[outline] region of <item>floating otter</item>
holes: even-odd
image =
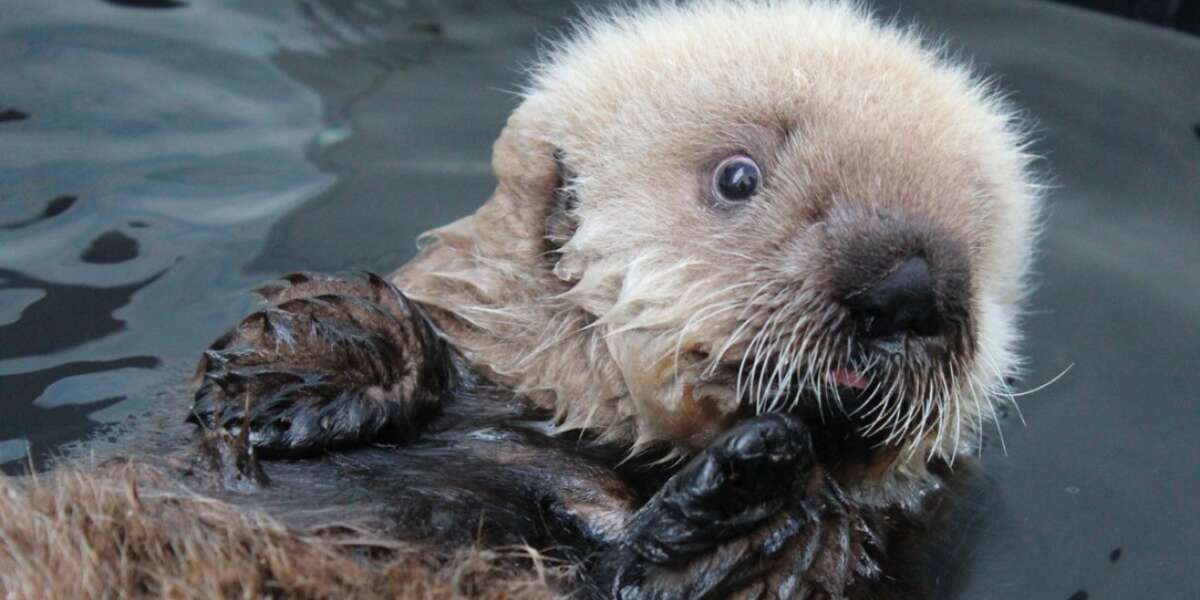
[[[533,68],[532,82],[494,147],[497,192],[476,213],[430,233],[420,255],[390,277],[297,274],[261,290],[270,306],[246,319],[205,352],[193,415],[197,423],[243,436],[263,456],[300,456],[387,441],[398,469],[426,474],[408,482],[397,520],[425,538],[448,540],[496,504],[532,517],[509,521],[500,533],[559,546],[584,565],[582,582],[601,595],[641,597],[912,597],[889,566],[906,523],[922,521],[958,464],[977,450],[1017,367],[1018,322],[1032,246],[1037,197],[1018,120],[988,85],[905,30],[875,22],[855,6],[835,2],[707,2],[657,4],[590,17]],[[441,497],[467,497],[446,527],[419,528]],[[430,457],[448,459],[462,451],[462,470],[448,477]],[[493,466],[512,477],[513,491],[484,474]],[[461,411],[464,402],[489,416]]]

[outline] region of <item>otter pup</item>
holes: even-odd
[[[902,526],[919,519],[950,481],[952,470],[976,451],[1017,367],[1018,322],[1034,235],[1037,195],[1019,122],[990,86],[906,30],[879,23],[851,3],[730,0],[647,5],[588,17],[535,66],[523,99],[494,146],[495,193],[475,214],[428,233],[422,254],[389,277],[298,274],[261,290],[271,305],[247,318],[205,352],[193,418],[206,426],[242,432],[263,455],[301,455],[376,442],[413,443],[427,429],[479,436],[481,429],[442,427],[440,411],[466,398],[512,398],[547,425],[526,440],[484,459],[511,466],[545,451],[587,464],[567,491],[553,491],[564,480],[527,468],[513,481],[550,499],[549,521],[535,527],[571,530],[590,582],[600,594],[627,597],[850,597],[904,594],[884,571]]]

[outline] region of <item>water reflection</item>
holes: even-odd
[[[518,99],[516,93],[521,67],[533,58],[536,37],[551,32],[572,10],[569,2],[526,2],[519,6],[494,2],[345,2],[304,0],[299,3],[315,31],[331,44],[322,53],[283,51],[274,56],[275,63],[298,80],[319,91],[326,102],[326,118],[332,130],[353,132],[348,141],[313,145],[312,162],[340,175],[335,185],[278,221],[270,230],[268,241],[247,268],[251,271],[269,273],[304,265],[318,269],[368,268],[389,272],[414,255],[416,235],[474,210],[489,195],[494,184],[490,169],[490,146]],[[321,239],[322,253],[311,252],[313,239]]]
[[[273,67],[269,56],[283,48],[317,50],[320,45],[294,7],[212,2],[204,10],[141,11],[129,9],[183,7],[183,2],[118,1],[52,2],[9,0],[0,23],[0,87],[6,94],[0,111],[0,382],[0,463],[23,456],[28,447],[40,465],[59,443],[81,439],[162,405],[185,406],[185,397],[155,398],[162,390],[177,389],[194,363],[196,350],[250,307],[249,289],[262,277],[242,274],[241,266],[259,250],[266,229],[277,216],[323,190],[331,179],[306,160],[306,146],[322,129],[321,99]],[[36,120],[14,107],[38,107]]]
[[[15,109],[7,108],[9,109],[0,108],[0,123],[15,121],[21,121],[26,119],[30,116],[22,111]]]
[[[72,362],[33,372],[10,375],[0,375],[0,390],[5,390],[4,419],[0,421],[0,440],[18,438],[23,439],[24,445],[11,445],[8,452],[0,452],[0,468],[9,473],[22,471],[26,465],[26,451],[37,467],[44,465],[51,450],[64,443],[86,438],[99,428],[100,424],[89,418],[90,414],[125,400],[127,396],[87,397],[76,403],[50,407],[37,405],[36,401],[51,385],[69,378],[124,369],[154,369],[160,365],[158,358],[147,356],[136,356],[109,361]]]
[[[18,229],[32,225],[44,220],[52,218],[65,212],[71,208],[77,200],[77,197],[72,195],[64,195],[53,198],[49,201],[39,214],[26,219],[10,223],[0,224],[0,229]]]
[[[16,357],[27,357],[53,353],[99,339],[124,329],[126,325],[124,321],[113,316],[117,309],[126,306],[134,294],[159,279],[164,271],[127,285],[108,287],[52,283],[17,271],[0,268],[0,291],[17,289],[41,291],[43,295],[23,309],[17,321],[0,327],[0,361]]]
[[[118,230],[110,230],[102,234],[91,242],[80,257],[83,262],[98,264],[108,264],[124,262],[131,260],[137,256],[139,247],[138,241]]]

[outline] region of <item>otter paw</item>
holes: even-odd
[[[795,418],[772,413],[744,422],[724,434],[668,481],[664,488],[633,518],[627,541],[632,550],[646,560],[660,564],[676,563],[707,551],[723,541],[740,535],[779,512],[792,494],[793,484],[811,463],[807,433]]]
[[[395,288],[376,276],[356,277],[298,274],[285,278],[288,285],[267,286],[260,291],[273,305],[249,316],[205,351],[197,371],[202,377],[189,420],[210,428],[222,428],[236,433],[247,427],[249,443],[265,455],[298,454],[375,440],[398,441],[410,437],[419,420],[436,402],[449,377],[445,346],[413,305]]]

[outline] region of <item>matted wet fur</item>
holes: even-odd
[[[537,563],[538,568],[517,568],[516,552],[464,549],[451,556],[433,556],[422,546],[409,545],[364,532],[341,528],[302,532],[284,526],[267,515],[205,496],[178,484],[169,473],[145,464],[119,462],[85,468],[78,466],[24,481],[0,477],[0,598],[287,598],[310,599],[347,598],[559,598],[551,580],[563,576],[564,567]]]
[[[540,431],[518,405],[491,397],[485,406],[468,400],[431,420],[428,439],[404,447],[374,446],[264,466],[273,476],[269,484],[245,441],[220,430],[206,433],[199,447],[165,457],[74,464],[52,475],[0,482],[0,592],[16,597],[413,597],[552,597],[565,592],[580,597],[669,598],[779,597],[808,598],[920,598],[926,591],[925,539],[945,511],[941,501],[928,503],[922,512],[866,510],[846,498],[797,442],[795,423],[773,416],[737,428],[681,470],[622,464],[634,475],[625,480],[603,447],[585,448]],[[599,525],[593,532],[575,529],[578,522]]]
[[[925,593],[921,549],[983,441],[986,423],[999,425],[998,404],[1009,401],[1038,200],[1020,122],[989,84],[909,30],[878,22],[855,4],[817,0],[698,0],[654,3],[588,16],[533,67],[530,85],[494,147],[495,194],[474,214],[429,233],[422,254],[390,276],[296,273],[259,290],[268,303],[215,342],[202,358],[193,413],[217,488],[253,500],[299,493],[338,509],[355,508],[375,535],[423,546],[436,564],[406,562],[406,553],[358,564],[327,550],[341,542],[249,521],[232,507],[193,500],[235,523],[230,533],[203,520],[180,535],[206,550],[193,556],[202,566],[252,555],[312,557],[318,579],[330,564],[368,580],[411,577],[437,594],[458,588],[444,570],[460,563],[462,548],[525,545],[569,567],[555,581],[585,594],[625,598],[919,598]],[[259,560],[233,576],[252,589],[304,594],[304,570],[285,571]],[[14,510],[32,524],[57,499],[91,489],[77,483],[8,494]],[[544,593],[546,579],[511,574],[502,565],[489,573],[506,589]],[[167,540],[120,519],[111,536],[140,540]],[[133,558],[177,578],[170,559],[150,552]],[[167,535],[177,515],[166,502],[150,513]],[[66,511],[55,519],[84,532],[100,521],[70,519]],[[224,535],[237,547],[224,554],[208,544]],[[17,567],[38,545],[7,554]],[[10,581],[40,582],[37,569]],[[129,491],[125,509],[146,505]],[[122,505],[105,495],[95,510]]]
[[[354,515],[378,536],[425,545],[432,554],[448,556],[465,547],[527,547],[557,564],[571,565],[570,575],[559,578],[562,589],[604,598],[917,598],[925,591],[924,538],[946,510],[948,489],[967,472],[965,463],[954,472],[937,463],[929,468],[937,484],[904,505],[873,505],[851,497],[840,483],[872,450],[844,424],[818,424],[813,415],[772,413],[745,416],[681,466],[669,444],[630,456],[628,447],[591,430],[561,431],[546,410],[481,375],[441,340],[399,290],[375,275],[296,274],[260,291],[271,303],[217,341],[201,363],[205,379],[197,395],[193,420],[216,427],[204,431],[199,473],[216,475],[217,489],[232,490],[253,501],[303,490],[302,508],[336,507],[338,516]],[[402,402],[412,397],[380,398],[369,388],[424,372],[440,383],[415,414],[401,403],[396,414],[420,415],[421,433],[384,426],[391,411],[359,408],[361,403]],[[355,445],[360,431],[393,445]],[[253,448],[269,452],[276,460],[259,465]],[[334,420],[360,411],[366,422]],[[233,406],[227,399],[241,397],[247,403]]]

